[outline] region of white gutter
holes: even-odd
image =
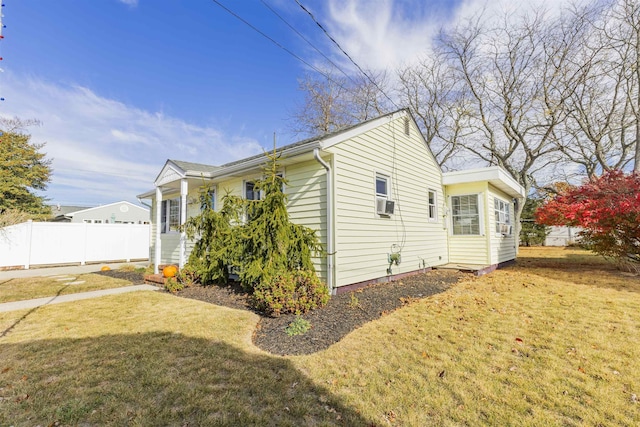
[[[223,178],[227,176],[260,167],[269,160],[263,155],[252,159],[228,166],[222,166],[218,169],[214,171],[205,173],[197,172],[197,175],[191,175],[191,171],[187,172],[185,175],[189,177],[192,176],[203,177],[211,179],[216,179]],[[283,158],[296,156],[310,152],[319,146],[319,141],[312,141],[312,142],[302,145],[290,148],[279,153]]]
[[[137,197],[138,202],[143,205],[147,207],[151,210],[152,209],[152,205],[146,204],[148,203],[143,202],[143,199],[139,197]]]
[[[327,247],[327,284],[331,293],[334,294],[334,262],[335,252],[333,234],[334,225],[333,224],[333,210],[332,195],[333,191],[332,182],[332,173],[331,168],[320,156],[320,149],[316,147],[313,151],[315,160],[319,162],[326,170],[326,201],[327,229],[326,233]]]

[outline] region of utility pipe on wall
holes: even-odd
[[[333,234],[333,206],[332,195],[333,191],[332,184],[332,173],[331,168],[320,156],[320,149],[316,148],[314,150],[314,158],[326,169],[326,192],[327,238],[327,284],[330,291],[333,295],[335,293],[334,284],[334,262],[335,252]]]

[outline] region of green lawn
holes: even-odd
[[[32,312],[0,313],[0,425],[116,425],[298,425],[397,426],[497,425],[534,426],[640,425],[640,406],[632,397],[640,394],[640,346],[640,278],[619,273],[586,252],[545,248],[522,251],[519,265],[458,284],[445,293],[416,302],[359,329],[325,351],[310,356],[276,357],[252,346],[251,336],[258,318],[254,313],[214,306],[159,293],[141,292],[43,307]]]

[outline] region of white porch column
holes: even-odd
[[[182,178],[180,188],[180,210],[180,225],[182,226],[185,224],[187,215],[187,202],[188,186],[188,182],[186,178]],[[180,250],[179,267],[183,268],[186,262],[186,233],[183,229],[180,234]]]
[[[161,246],[162,206],[162,192],[160,187],[156,187],[155,199],[156,205],[156,220],[155,226],[156,230],[155,239],[154,274],[159,274],[159,266],[161,262]]]

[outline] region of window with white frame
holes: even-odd
[[[380,174],[376,174],[376,180],[375,184],[376,196],[383,198],[390,199],[389,194],[390,196],[390,177]]]
[[[246,200],[260,200],[260,191],[255,188],[255,183],[251,181],[245,181],[244,196]]]
[[[248,201],[256,201],[261,199],[260,191],[256,188],[255,183],[251,181],[245,181],[244,186],[244,198]],[[244,215],[244,222],[250,221],[253,217],[251,213],[253,206],[247,206]]]
[[[435,190],[429,189],[428,192],[428,215],[429,221],[437,221],[437,193]]]
[[[451,196],[452,231],[453,235],[480,235],[480,218],[479,199],[478,194],[469,195]]]
[[[180,216],[181,212],[180,205],[180,197],[176,198],[161,201],[161,233],[165,233],[178,232],[180,224]]]
[[[495,197],[494,202],[494,209],[495,217],[496,233],[504,235],[512,235],[512,230],[510,212],[510,204]]]
[[[215,210],[216,202],[216,193],[215,188],[209,188],[206,194],[202,194],[201,197],[201,201],[200,199],[201,204],[200,208],[201,212],[205,210],[208,206],[213,210]]]

